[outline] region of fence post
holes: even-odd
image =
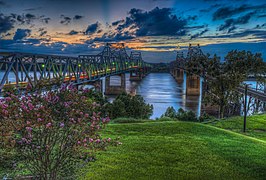
[[[246,83],[245,87],[244,102],[244,123],[243,132],[246,132],[246,124],[247,110],[247,94],[248,86]]]

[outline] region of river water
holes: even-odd
[[[129,72],[126,75],[126,91],[129,93],[135,92],[134,93],[142,96],[146,102],[153,105],[153,114],[150,119],[155,119],[160,117],[164,113],[168,107],[173,106],[177,111],[180,107],[186,110],[191,110],[199,116],[200,113],[201,96],[186,96],[186,74],[184,74],[184,81],[181,83],[177,83],[173,77],[168,73],[150,73],[144,78],[140,81],[129,81]],[[112,85],[120,85],[120,77],[116,76],[112,76],[110,81]],[[11,82],[15,82],[15,76],[10,76],[9,79]],[[251,86],[255,86],[256,82],[249,81],[245,83],[251,84]],[[108,96],[110,101],[114,100],[115,96]],[[104,90],[105,82],[105,78],[103,78],[103,92]],[[0,75],[0,80],[3,76],[3,71]]]
[[[166,111],[167,107],[173,106],[177,111],[180,107],[186,110],[190,110],[194,111],[198,115],[200,112],[200,102],[201,96],[186,96],[185,92],[186,88],[185,79],[184,79],[183,83],[177,83],[173,77],[168,73],[150,73],[144,78],[140,82],[134,81],[129,81],[129,74],[126,74],[126,89],[128,93],[132,92],[136,92],[136,94],[141,95],[147,103],[152,104],[154,109],[151,118],[154,119],[159,117]],[[111,85],[118,85],[120,82],[119,78],[114,76],[115,77],[111,77]],[[109,96],[110,102],[116,97],[112,96]]]

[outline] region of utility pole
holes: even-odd
[[[246,132],[246,124],[247,110],[247,98],[248,84],[245,84],[245,88],[244,99],[244,123],[243,132]]]

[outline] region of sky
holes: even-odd
[[[261,0],[142,0],[0,0],[0,52],[23,52],[45,54],[51,54],[75,56],[82,54],[98,54],[103,48],[106,42],[124,42],[129,53],[133,50],[142,52],[143,59],[148,62],[169,62],[175,60],[177,51],[185,51],[190,43],[194,45],[200,44],[201,48],[204,53],[208,53],[212,55],[216,54],[222,58],[231,50],[246,50],[255,53],[261,53],[265,62],[266,60],[266,2]]]

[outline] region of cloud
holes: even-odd
[[[223,5],[219,4],[213,4],[215,5],[211,5],[209,8],[205,9],[201,9],[200,12],[205,13],[205,12],[209,12],[215,9],[216,8],[220,7],[221,6]]]
[[[259,15],[258,18],[262,18],[266,17],[266,14],[262,14],[264,15]]]
[[[242,24],[247,24],[251,18],[255,13],[256,12],[252,12],[250,13],[249,13],[243,16],[239,17],[236,19],[227,19],[224,24],[223,24],[220,26],[219,26],[218,30],[221,31],[228,29],[230,29],[231,32],[234,28],[235,30],[235,25]]]
[[[43,35],[47,34],[47,31],[42,31],[39,36],[43,36]]]
[[[200,36],[209,31],[207,28],[206,29],[202,31],[199,33],[195,34],[190,37],[190,39],[194,39]]]
[[[98,22],[94,23],[89,25],[88,26],[85,32],[86,35],[95,33],[98,29],[99,31],[99,28],[101,24]]]
[[[83,16],[79,15],[75,15],[73,18],[73,20],[79,20],[83,18]]]
[[[31,32],[31,30],[29,29],[17,29],[17,31],[16,31],[14,36],[13,39],[15,41],[22,40],[29,36],[30,36]]]
[[[4,15],[0,13],[0,34],[7,32],[13,28],[14,26],[15,21],[11,19],[12,18],[8,16],[4,16]]]
[[[62,24],[67,25],[71,22],[71,18],[63,15],[59,16],[64,19],[59,22]]]
[[[231,34],[222,35],[208,36],[204,36],[200,38],[204,38],[215,39],[220,38],[240,38],[245,37],[251,35],[255,37],[256,38],[265,39],[266,41],[266,32],[265,30],[261,30],[247,29],[248,30],[244,30],[240,32],[238,32]]]
[[[5,2],[1,1],[0,2],[0,6],[5,6],[7,4]]]
[[[120,34],[125,37],[142,36],[150,36],[177,35],[182,36],[186,34],[185,26],[188,22],[188,19],[182,19],[177,17],[176,15],[172,14],[172,9],[168,8],[161,8],[156,7],[150,11],[142,11],[144,10],[134,8],[129,11],[129,16],[124,20],[116,21],[112,23],[113,26],[117,26],[115,30],[116,30],[116,37]],[[195,17],[188,17],[193,19]]]
[[[123,23],[125,21],[123,20],[117,20],[119,21],[112,22],[112,26],[117,26],[119,24]]]
[[[79,33],[78,31],[72,30],[67,34],[70,35],[75,35]]]
[[[239,7],[234,7],[236,8],[228,6],[220,8],[213,13],[213,18],[214,22],[216,20],[220,20],[225,19],[237,14],[245,12],[249,10],[256,10],[256,11],[265,9],[266,8],[266,4],[265,4],[254,6],[244,4]]]
[[[34,8],[30,8],[23,10],[26,11],[33,11],[42,9],[42,7],[36,7]]]

